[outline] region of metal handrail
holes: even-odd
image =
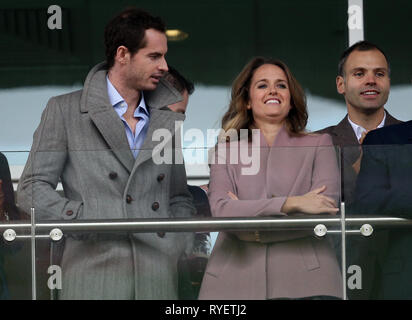
[[[63,237],[63,233],[82,232],[131,232],[135,233],[168,232],[220,231],[273,230],[312,230],[317,236],[316,228],[321,225],[323,229],[321,236],[327,233],[342,233],[342,238],[344,243],[346,233],[355,233],[355,230],[345,230],[347,226],[353,227],[373,223],[375,228],[396,227],[412,227],[412,219],[399,218],[393,217],[371,216],[348,217],[342,216],[324,216],[266,217],[226,218],[186,218],[110,220],[86,220],[64,221],[40,221],[36,223],[32,212],[31,223],[23,222],[9,222],[0,224],[0,231],[6,230],[3,236],[8,241],[12,241],[17,238],[24,239],[31,239],[32,249],[31,261],[32,265],[32,298],[36,299],[37,286],[36,281],[36,260],[35,241],[39,238],[49,238],[54,241],[58,241]],[[346,300],[346,263],[342,263],[343,296]],[[25,230],[29,235],[16,235],[15,229]],[[342,244],[342,261],[346,261],[345,243]],[[338,230],[328,230],[334,227]],[[40,233],[48,233],[48,235],[44,235]]]
[[[58,228],[65,232],[84,232],[88,231],[103,232],[124,232],[147,233],[162,231],[164,232],[225,231],[236,231],[259,230],[263,231],[286,230],[309,230],[318,224],[322,224],[329,228],[341,229],[341,218],[338,216],[316,216],[312,217],[302,216],[296,216],[294,217],[279,217],[211,218],[177,218],[157,219],[91,220],[59,221],[61,220],[38,221],[35,225],[36,233],[47,232],[54,228]],[[388,227],[403,228],[412,227],[412,219],[377,216],[360,216],[356,217],[346,217],[345,221],[347,227],[359,227],[364,224],[373,224],[374,229],[380,229]],[[25,222],[6,222],[0,224],[0,230],[13,229],[30,229],[32,224]]]

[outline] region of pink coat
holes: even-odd
[[[340,268],[334,251],[331,247],[329,239],[316,239],[311,231],[268,231],[260,233],[261,242],[256,242],[240,240],[237,233],[220,232],[207,266],[200,292],[199,299],[260,299],[293,298],[316,296],[327,296],[342,297],[342,284]],[[214,217],[287,216],[280,211],[288,196],[302,195],[323,185],[328,186],[325,194],[339,200],[340,183],[336,154],[329,135],[319,135],[311,134],[299,137],[291,137],[283,127],[278,134],[272,147],[268,147],[262,135],[260,135],[261,144],[259,162],[260,168],[256,175],[242,175],[243,164],[215,164],[211,165],[209,196],[212,213]],[[230,149],[238,144],[242,147],[250,149],[251,144],[244,141],[230,143]],[[227,194],[228,190],[233,192],[240,200],[232,200]]]

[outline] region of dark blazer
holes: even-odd
[[[356,189],[356,195],[354,209],[361,214],[386,215],[411,218],[412,212],[412,121],[384,128],[370,132],[366,137],[363,144],[363,156]],[[390,299],[412,299],[412,237],[411,230],[400,230],[390,230],[387,250],[382,266],[382,272],[379,298]]]
[[[376,249],[381,247],[387,240],[387,234],[384,232],[375,232],[373,237],[366,238],[359,236],[348,237],[346,246],[347,258],[347,266],[354,265],[359,265],[362,269],[362,290],[348,290],[348,295],[349,299],[368,299],[376,296],[376,288],[374,288],[375,278],[379,271],[379,267],[377,262],[382,254]],[[350,125],[347,114],[344,119],[337,125],[328,127],[319,131],[321,133],[327,133],[331,135],[334,145],[341,147],[340,148],[341,184],[342,201],[346,203],[346,215],[352,215],[352,208],[351,204],[353,201],[357,175],[352,166],[360,156],[360,145],[351,125]],[[385,126],[396,124],[402,122],[392,117],[385,109],[386,115]]]
[[[321,133],[327,133],[332,136],[333,145],[341,147],[341,172],[342,194],[342,200],[348,204],[352,201],[356,180],[356,172],[354,171],[352,166],[360,156],[359,142],[348,120],[348,114],[339,124],[325,128],[316,132]],[[396,124],[402,122],[392,117],[385,109],[386,115],[385,126]]]

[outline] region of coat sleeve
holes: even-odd
[[[221,152],[217,152],[212,155],[215,159],[215,164],[211,164],[209,191],[208,193],[212,216],[217,217],[242,217],[265,216],[271,216],[275,215],[282,216],[286,214],[279,212],[287,197],[279,197],[267,199],[247,200],[233,200],[229,197],[228,192],[231,192],[236,195],[237,193],[237,186],[234,178],[230,171],[230,164],[225,163],[229,157]],[[221,150],[217,146],[215,150]],[[221,149],[226,150],[226,148]]]
[[[319,138],[318,143],[314,157],[311,186],[311,191],[325,185],[326,187],[325,195],[334,199],[337,205],[339,205],[340,195],[340,172],[337,159],[335,146],[333,146],[331,137],[327,134],[322,134]],[[309,230],[302,231],[289,231],[267,232],[262,232],[260,237],[262,242],[275,242],[288,240],[310,236],[313,236],[313,231]]]
[[[323,195],[333,198],[339,207],[340,195],[341,194],[340,187],[340,171],[337,159],[336,150],[332,143],[331,137],[327,134],[323,134],[319,140],[315,156],[312,177],[311,190],[319,188],[325,185],[327,189]]]
[[[188,189],[187,184],[187,179],[184,165],[178,164],[174,164],[172,167],[172,176],[170,182],[170,209],[172,213],[172,216],[177,218],[182,217],[193,217],[196,212],[191,194]]]
[[[171,163],[171,176],[169,190],[170,198],[169,202],[172,215],[172,217],[182,218],[187,217],[193,217],[196,212],[192,196],[188,188],[186,172],[184,162],[183,152],[181,144],[182,138],[181,140],[180,130],[175,131],[175,139],[172,140],[173,146],[173,154],[174,160],[172,165]]]
[[[48,103],[42,115],[40,123],[33,136],[33,143],[28,160],[24,169],[18,186],[17,197],[18,204],[27,214],[31,213],[31,208],[34,208],[37,219],[73,219],[77,217],[82,209],[82,202],[78,201],[70,200],[61,196],[56,190],[57,185],[65,164],[67,157],[67,138],[65,130],[63,118],[57,98],[51,98]],[[71,211],[72,215],[65,214]]]
[[[180,135],[178,135],[178,139],[175,139],[179,142],[175,150],[174,155],[178,154],[173,165],[172,163],[170,184],[169,188],[170,196],[169,200],[170,206],[171,217],[176,218],[189,218],[195,216],[196,212],[196,209],[194,205],[192,196],[188,188],[185,166],[183,162],[183,155],[181,145],[180,147]],[[182,244],[181,252],[188,256],[192,251],[194,243],[194,232],[185,232],[180,235],[185,239],[177,243]],[[181,161],[176,160],[180,157]]]

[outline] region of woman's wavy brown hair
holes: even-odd
[[[248,110],[247,106],[249,102],[249,91],[252,78],[256,69],[265,64],[272,64],[279,67],[284,71],[287,78],[289,88],[291,97],[291,107],[286,120],[286,128],[290,135],[300,135],[304,134],[308,116],[305,93],[302,88],[289,69],[282,61],[274,59],[262,57],[255,57],[247,64],[233,82],[230,102],[228,111],[224,115],[222,119],[222,127],[225,132],[231,129],[235,129],[239,135],[239,129],[249,129],[249,137],[254,125],[254,120],[252,110]]]

